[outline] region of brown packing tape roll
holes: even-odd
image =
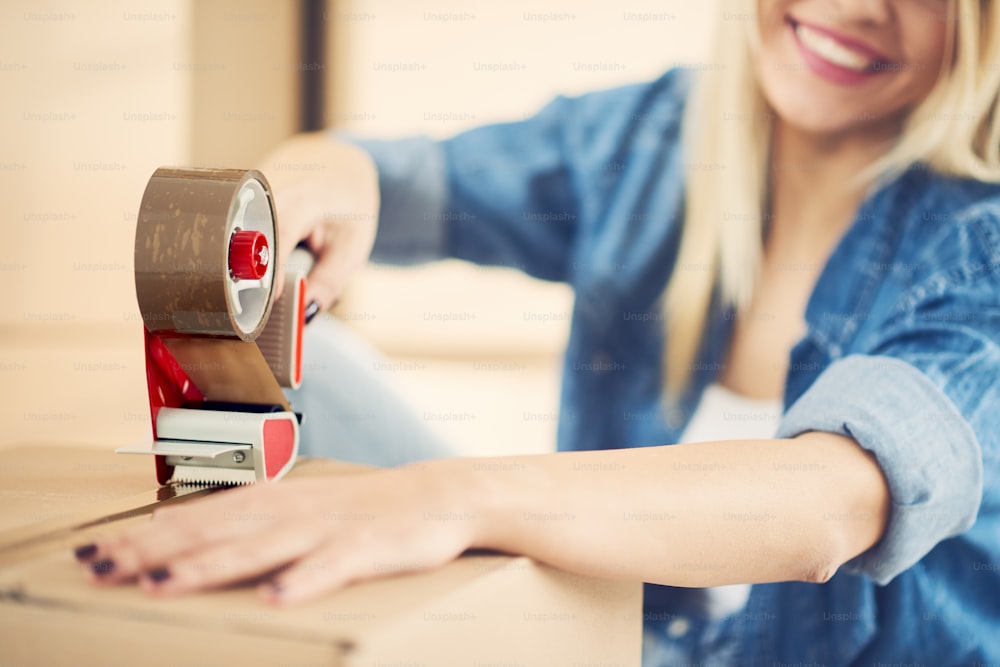
[[[170,332],[254,340],[263,328],[271,309],[274,271],[271,265],[261,287],[252,287],[253,281],[233,281],[229,273],[229,244],[235,227],[264,232],[268,237],[271,257],[278,257],[274,209],[265,177],[256,170],[159,168],[152,176],[146,188],[138,214],[135,248],[135,279],[138,304],[146,327],[153,333]]]
[[[267,237],[271,258],[278,257],[276,217],[266,178],[257,170],[160,168],[151,176],[143,196],[138,217],[135,244],[135,283],[138,303],[146,329],[159,336],[178,363],[207,400],[276,404],[291,409],[255,340],[266,325],[273,303],[274,268],[272,260],[262,281],[235,281],[229,272],[229,244],[236,228],[260,231]]]

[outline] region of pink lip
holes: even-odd
[[[814,73],[830,82],[842,85],[857,85],[865,82],[889,70],[880,66],[890,62],[878,52],[866,45],[842,36],[827,29],[815,26],[809,23],[802,23],[810,28],[823,33],[847,46],[864,53],[876,61],[872,67],[864,71],[859,71],[839,66],[822,58],[803,45],[795,29],[796,24],[801,22],[790,18],[788,23],[791,34],[805,62]]]

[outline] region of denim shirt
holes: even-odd
[[[646,630],[692,664],[802,665],[1000,665],[1000,186],[941,176],[918,165],[871,190],[822,271],[806,308],[807,333],[792,350],[778,438],[821,430],[849,436],[876,456],[891,491],[891,516],[882,540],[822,584],[791,582],[753,586],[747,608],[718,621],[683,612],[683,589],[646,585]],[[656,81],[572,98],[557,98],[529,120],[474,129],[442,142],[420,137],[391,141],[357,141],[374,157],[380,176],[382,207],[374,260],[411,264],[446,257],[517,268],[542,279],[567,282],[576,290],[571,332],[563,368],[558,446],[563,451],[667,445],[679,439],[704,389],[722,370],[735,315],[715,305],[690,387],[675,409],[664,412],[660,370],[664,345],[661,296],[676,261],[683,209],[684,158],[680,140],[680,123],[691,73],[674,69]]]

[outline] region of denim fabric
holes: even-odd
[[[649,665],[658,664],[655,655],[683,655],[686,662],[704,664],[1000,664],[1000,436],[1000,187],[942,176],[918,165],[872,189],[822,272],[806,309],[807,335],[793,348],[786,383],[783,437],[816,430],[847,434],[877,457],[892,492],[892,515],[883,539],[824,584],[784,583],[754,586],[746,609],[719,622],[708,622],[685,610],[681,590],[647,585],[645,603]],[[442,142],[419,137],[398,141],[358,140],[379,166],[383,206],[374,260],[408,263],[444,257],[515,267],[540,278],[567,282],[576,290],[571,333],[564,363],[558,445],[563,451],[673,444],[685,427],[703,390],[722,370],[734,313],[715,305],[689,390],[674,410],[663,411],[660,370],[664,345],[660,297],[676,261],[683,201],[684,156],[680,144],[680,124],[690,73],[675,69],[655,82],[572,98],[557,98],[529,120],[474,129]]]

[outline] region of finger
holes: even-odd
[[[258,590],[265,599],[273,604],[286,605],[296,604],[320,597],[341,588],[352,582],[364,578],[369,568],[365,567],[366,555],[363,549],[353,548],[345,543],[335,544],[329,542],[296,562],[276,576],[269,582],[261,584]]]
[[[439,543],[422,535],[413,535],[401,538],[388,538],[380,532],[341,533],[336,540],[330,540],[277,575],[271,581],[260,586],[259,591],[265,599],[274,604],[291,605],[309,601],[353,583],[426,570],[441,566],[459,556],[462,550],[441,549]]]
[[[323,226],[318,226],[311,231],[305,240],[307,246],[314,257],[321,253],[326,244],[325,241],[326,234]]]
[[[283,266],[299,241],[303,239],[308,233],[307,226],[310,220],[314,220],[313,206],[309,199],[308,194],[301,185],[293,184],[273,193],[276,215],[278,236],[277,240],[278,250],[277,258],[279,266]]]
[[[330,308],[341,296],[351,276],[366,263],[373,247],[376,231],[372,217],[357,213],[327,212],[322,215],[327,224],[318,228],[310,238],[310,246],[316,256],[316,263],[309,275],[306,301],[316,301],[323,310]]]
[[[278,238],[277,237],[278,252],[275,257],[276,264],[275,269],[275,299],[279,298],[284,288],[286,272],[285,268],[289,257],[298,243],[306,234],[306,230],[302,228],[302,223],[310,219],[311,207],[307,197],[300,187],[290,186],[282,190],[274,192],[273,196],[275,204]]]
[[[282,264],[278,264],[275,270],[274,277],[274,301],[277,301],[282,295],[285,282],[285,276],[286,272]]]
[[[318,303],[321,310],[327,310],[339,299],[349,278],[355,272],[357,261],[351,255],[350,249],[338,239],[337,243],[327,246],[319,256],[308,278],[306,299],[307,303],[314,301]]]
[[[169,507],[157,510],[150,521],[117,535],[103,538],[95,542],[95,552],[86,564],[94,583],[114,584],[132,579],[141,572],[157,566],[183,553],[203,549],[212,544],[262,531],[275,524],[277,515],[260,508],[258,489],[240,489],[224,492],[221,496],[200,501],[181,507]]]
[[[143,572],[139,584],[148,592],[159,595],[174,595],[214,588],[241,581],[272,571],[315,549],[322,537],[307,525],[299,523],[270,532],[263,539],[261,535],[255,535],[179,555]]]

